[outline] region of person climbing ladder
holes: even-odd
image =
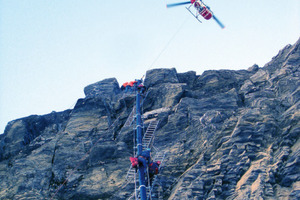
[[[147,150],[143,151],[141,155],[139,155],[136,157],[130,157],[130,162],[131,160],[132,167],[138,169],[140,166],[143,167],[145,176],[145,181],[147,187],[149,182],[151,187],[155,174],[156,176],[159,172],[159,165],[162,163],[159,161],[154,162],[151,157],[151,149],[148,148]],[[147,173],[148,171],[148,175]]]
[[[154,179],[154,176],[158,174],[159,172],[159,165],[162,163],[159,161],[153,162],[152,160],[151,164],[150,162],[148,166],[149,180],[147,178],[146,183],[146,185],[149,181],[150,185],[151,187]]]

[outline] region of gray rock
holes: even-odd
[[[119,84],[116,78],[109,78],[104,80],[103,80],[87,86],[84,88],[84,92],[87,98],[91,98],[99,96],[106,97],[110,99],[111,99],[113,95],[119,94],[121,91],[119,85]]]
[[[2,137],[0,145],[0,161],[3,159],[7,159],[12,156],[16,155],[18,153],[22,150],[25,151],[25,147],[29,144],[36,138],[42,134],[47,129],[54,134],[61,130],[65,128],[66,122],[68,121],[71,110],[67,110],[60,113],[53,112],[47,115],[42,116],[34,115],[9,122]],[[34,149],[30,148],[29,152]],[[35,147],[41,146],[40,144]]]
[[[145,97],[144,105],[144,109],[145,111],[152,110],[164,107],[170,107],[176,105],[180,100],[184,94],[186,86],[186,84],[182,83],[164,83],[157,85],[148,89],[148,93],[146,99]],[[156,98],[158,97],[167,97],[165,98]]]
[[[300,150],[299,135],[300,131],[299,74],[299,41],[294,45],[289,45],[261,69],[256,64],[247,70],[211,70],[199,75],[192,71],[178,74],[175,69],[154,69],[147,72],[145,83],[147,90],[143,100],[144,128],[148,127],[149,121],[156,119],[160,122],[155,133],[153,154],[164,149],[167,153],[153,191],[153,199],[217,199],[233,199],[237,200],[252,199],[300,199],[300,164],[299,160]],[[134,184],[127,182],[125,178],[130,165],[129,157],[133,155],[135,126],[123,127],[135,103],[134,95],[124,95],[120,90],[116,79],[107,79],[85,87],[86,98],[78,100],[73,110],[41,116],[31,116],[13,121],[8,124],[4,134],[0,136],[0,199],[128,199],[134,191]]]
[[[153,69],[146,72],[146,77],[144,83],[144,84],[147,88],[152,87],[159,84],[166,83],[176,83],[180,82],[178,80],[177,73],[175,68],[168,69],[164,69],[160,68],[161,69]]]
[[[182,73],[178,73],[177,76],[180,83],[186,83],[189,88],[193,88],[194,85],[197,78],[196,72],[194,71],[188,71],[190,72]]]

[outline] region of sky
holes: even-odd
[[[246,69],[257,63],[261,68],[274,57],[284,47],[288,44],[294,44],[300,37],[300,0],[255,0],[249,1],[233,0],[229,1],[213,0],[205,1],[217,17],[227,28],[221,29],[213,20],[198,22],[183,6],[167,9],[165,4],[179,2],[181,0],[131,0],[127,1],[121,0],[108,1],[100,0],[0,0],[0,134],[4,132],[4,128],[9,121],[35,114],[41,115],[73,108],[77,100],[84,97],[84,87],[107,78],[116,77],[120,85],[124,82],[139,78],[146,74],[146,71],[155,68],[176,68],[178,72],[196,71],[199,76],[206,70],[232,69],[233,70]]]

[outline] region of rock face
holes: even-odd
[[[152,199],[168,199],[172,200],[193,199],[233,199],[237,200],[252,199],[300,199],[300,107],[299,103],[300,93],[300,39],[296,44],[287,46],[276,56],[262,68],[255,65],[246,70],[211,70],[199,75],[192,71],[178,74],[175,69],[154,69],[147,72],[145,82],[147,89],[143,102],[144,122],[146,127],[154,117],[160,122],[155,133],[154,147],[167,152],[161,172],[157,177],[158,186],[153,190],[161,195]],[[130,164],[129,158],[132,154],[134,129],[124,125],[135,103],[135,95],[124,95],[116,79],[112,78],[87,86],[84,90],[87,98],[79,99],[74,109],[42,116],[31,116],[10,122],[0,137],[0,199],[128,199],[135,188],[126,182],[126,174]]]
[[[91,98],[99,96],[105,97],[111,99],[116,95],[120,93],[121,91],[118,83],[116,79],[114,78],[110,78],[106,79],[90,85],[84,88],[84,92],[87,98]]]

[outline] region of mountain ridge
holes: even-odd
[[[143,104],[145,127],[155,118],[160,122],[155,133],[154,146],[161,151],[168,152],[161,172],[157,178],[158,183],[156,190],[163,199],[300,199],[300,159],[299,93],[300,39],[293,45],[287,45],[262,68],[255,64],[247,70],[210,70],[198,75],[193,71],[178,74],[175,68],[165,69],[154,69],[147,71],[144,83],[147,88],[147,94]],[[135,95],[125,95],[120,89],[118,81],[114,78],[109,78],[84,87],[86,97],[78,100],[73,109],[41,116],[35,115],[15,120],[9,123],[0,137],[0,199],[127,199],[134,190],[133,186],[127,183],[125,178],[130,163],[128,157],[132,156],[133,138],[133,128],[123,126],[133,107],[135,100]]]

